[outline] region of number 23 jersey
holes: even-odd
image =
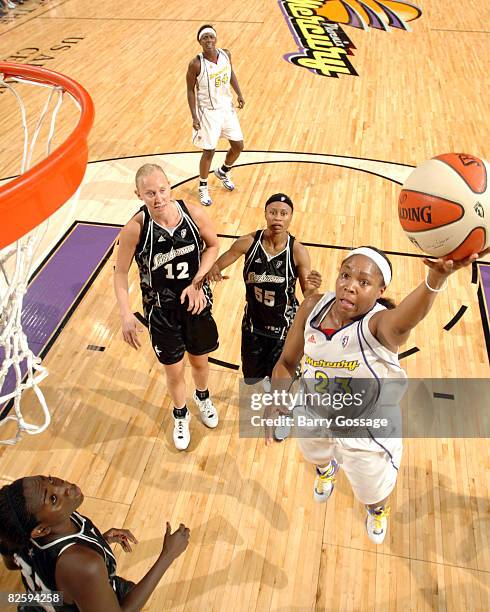
[[[385,310],[385,307],[377,302],[369,312],[329,335],[319,325],[335,302],[335,293],[325,293],[313,309],[306,321],[304,333],[304,364],[303,383],[305,391],[312,394],[328,394],[341,396],[340,405],[330,410],[321,407],[321,413],[334,417],[340,415],[347,417],[388,417],[389,423],[380,433],[384,438],[386,433],[399,427],[398,420],[399,404],[406,390],[406,374],[399,364],[398,355],[382,345],[369,329],[369,322],[372,316],[378,312]],[[350,394],[348,403],[343,394]],[[349,432],[341,428],[338,433],[342,438],[342,431]],[[358,440],[353,439],[352,444],[359,444]]]

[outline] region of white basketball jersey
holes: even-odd
[[[199,54],[201,69],[196,81],[197,97],[197,104],[198,108],[209,109],[215,109],[230,108],[232,105],[232,96],[230,88],[231,72],[231,64],[228,55],[221,49],[217,49],[218,57],[217,63],[211,62],[204,57],[202,53]]]
[[[329,377],[342,376],[357,378],[382,378],[406,376],[399,364],[397,355],[382,345],[372,334],[369,329],[368,322],[375,313],[385,309],[383,305],[378,303],[363,317],[336,331],[329,339],[319,326],[322,320],[333,305],[335,298],[335,293],[326,293],[319,301],[307,319],[304,333],[305,377],[314,378],[317,372],[322,372]]]
[[[399,427],[398,420],[399,404],[406,390],[406,374],[399,364],[397,354],[389,350],[378,341],[369,330],[369,321],[374,314],[385,309],[383,305],[376,303],[374,307],[360,319],[345,326],[336,331],[329,337],[320,327],[320,323],[335,302],[335,293],[326,293],[319,301],[307,319],[304,334],[304,360],[303,389],[309,393],[317,393],[362,394],[362,402],[356,405],[359,407],[346,410],[348,416],[359,417],[368,417],[374,412],[388,415],[395,430]],[[370,447],[368,441],[352,439],[345,444],[354,447]],[[369,432],[369,437],[376,438],[376,432]],[[336,436],[343,437],[340,430]],[[334,410],[332,416],[339,413]]]

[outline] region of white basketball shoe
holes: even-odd
[[[317,475],[315,479],[313,497],[314,495],[314,500],[320,503],[325,503],[329,498],[333,492],[336,479],[335,476],[340,467],[335,459],[331,459],[329,465],[321,471],[317,465],[316,469]]]
[[[209,206],[212,204],[212,200],[209,194],[208,187],[206,186],[200,186],[198,192],[199,190],[199,197],[200,201],[203,206]]]
[[[374,509],[366,507],[367,511],[366,524],[366,529],[369,539],[376,544],[381,544],[384,540],[387,532],[388,522],[388,518],[390,510],[389,506],[380,506]]]
[[[217,411],[210,398],[203,400],[199,399],[196,393],[194,393],[193,398],[196,404],[199,409],[202,421],[207,427],[212,428],[216,428],[219,422],[218,415]]]
[[[190,434],[189,425],[191,418],[190,412],[187,410],[186,416],[178,418],[174,417],[174,423],[173,438],[175,446],[178,450],[185,450],[189,446],[190,440]]]
[[[229,172],[228,173],[222,172],[224,171],[220,168],[217,169],[213,171],[216,177],[220,180],[225,188],[230,191],[234,190],[235,186],[231,179],[231,176]]]

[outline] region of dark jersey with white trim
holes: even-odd
[[[253,332],[276,337],[284,337],[292,322],[298,307],[298,301],[295,295],[297,272],[293,256],[294,236],[288,234],[287,242],[285,248],[276,255],[272,256],[267,253],[262,244],[263,235],[265,230],[257,230],[252,244],[245,256],[243,275],[246,287],[246,303],[244,321]]]
[[[57,558],[68,548],[74,545],[81,545],[89,547],[100,555],[104,560],[106,566],[108,581],[116,593],[116,560],[110,547],[100,532],[90,519],[74,512],[70,517],[75,526],[79,529],[78,533],[61,537],[45,545],[40,545],[33,538],[25,549],[13,555],[14,561],[20,567],[23,583],[28,593],[57,591],[55,576]],[[64,604],[58,607],[54,607],[48,603],[39,603],[34,607],[28,607],[29,610],[43,610],[47,612],[68,612],[77,611],[78,607],[74,604]]]
[[[139,269],[143,304],[145,311],[157,306],[164,308],[177,308],[180,304],[180,297],[183,290],[190,285],[199,268],[204,245],[199,229],[182,200],[177,200],[176,205],[182,217],[177,226],[171,229],[160,226],[150,215],[145,205],[140,210],[144,215],[144,221],[139,241],[135,253],[135,259]],[[212,295],[208,283],[204,283],[203,289],[209,304],[212,304]]]

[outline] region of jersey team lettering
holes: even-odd
[[[219,77],[221,77],[220,82],[224,82],[223,83],[227,82],[228,78],[228,66],[226,66],[222,68],[222,69],[215,72],[210,72],[209,74],[209,78],[214,80],[218,78]],[[216,86],[219,87],[218,83]]]
[[[305,357],[305,363],[313,367],[333,368],[346,369],[352,371],[359,367],[360,364],[358,360],[350,361],[343,360],[334,362],[332,361],[319,360],[315,360],[307,355]]]
[[[278,284],[283,283],[285,279],[282,276],[268,275],[264,273],[259,275],[254,272],[249,272],[247,276],[246,282],[247,284],[260,283],[273,283]]]
[[[172,248],[169,252],[165,253],[157,253],[153,259],[152,271],[154,271],[165,264],[173,260],[177,257],[188,254],[195,250],[196,246],[195,244],[191,244],[177,249]]]

